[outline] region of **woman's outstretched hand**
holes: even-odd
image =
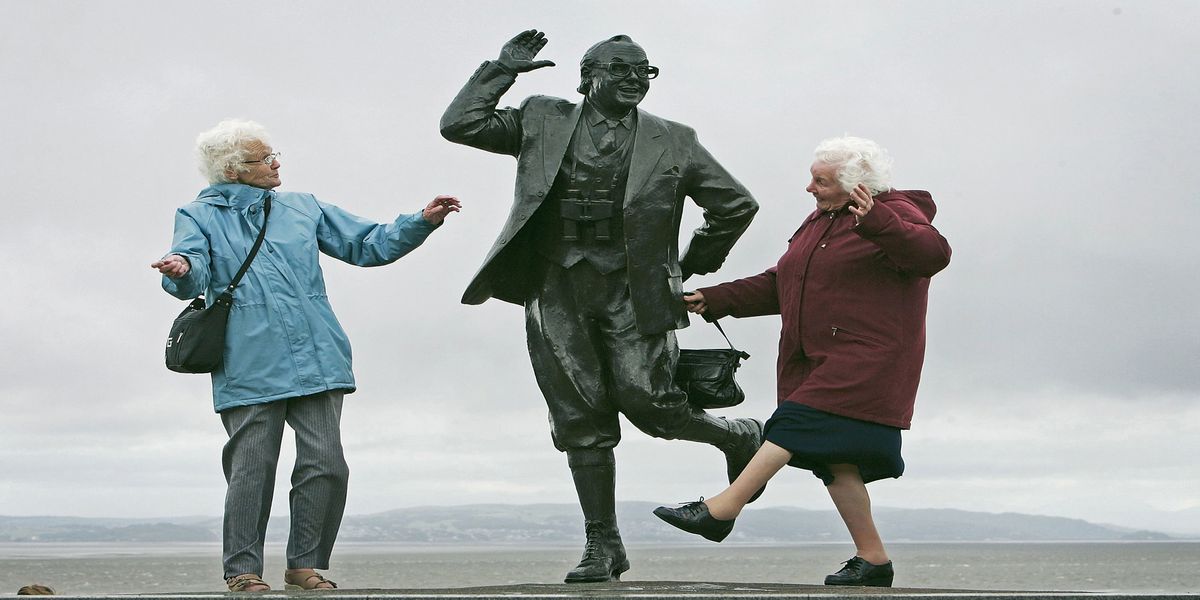
[[[190,269],[190,263],[180,255],[172,254],[151,264],[150,267],[157,270],[164,275],[170,278],[178,278],[187,274]]]
[[[425,220],[434,225],[438,225],[442,223],[448,214],[452,212],[459,212],[461,207],[461,203],[456,197],[444,195],[439,195],[423,209],[422,215]]]

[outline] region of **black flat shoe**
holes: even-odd
[[[708,508],[702,500],[686,503],[678,508],[658,507],[652,512],[657,516],[669,524],[684,531],[699,535],[711,541],[720,542],[727,537],[734,527],[735,520],[719,520],[712,517],[709,512]]]
[[[893,565],[891,561],[881,565],[874,565],[859,557],[856,556],[844,563],[844,567],[836,573],[827,576],[824,581],[825,585],[883,587],[891,587],[894,576]]]

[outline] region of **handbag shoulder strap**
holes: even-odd
[[[257,237],[247,257],[244,261],[239,270],[226,289],[218,298],[215,302],[222,302],[228,305],[232,304],[232,293],[243,277],[248,270],[251,263],[258,252],[264,240],[271,209],[271,198],[269,194],[265,198],[263,207],[264,217],[263,224]]]
[[[728,344],[729,344],[730,350],[736,353],[743,359],[747,359],[751,356],[744,351],[736,349],[719,323],[719,320],[715,319],[710,321],[718,330],[725,339]]]
[[[725,339],[729,345],[731,350],[736,350],[736,349],[721,326],[718,320],[710,321],[718,330]]]

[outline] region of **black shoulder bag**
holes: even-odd
[[[689,404],[698,408],[706,409],[731,407],[742,403],[746,395],[735,380],[734,375],[742,360],[750,358],[749,354],[734,347],[718,322],[712,321],[729,345],[729,349],[680,349],[675,374],[675,384],[687,393]]]
[[[271,204],[269,196],[264,203],[264,218],[263,225],[247,257],[225,291],[221,293],[210,307],[205,307],[205,298],[200,296],[193,300],[175,319],[171,327],[165,350],[165,362],[169,370],[182,373],[211,373],[222,363],[228,318],[233,299],[233,291],[247,271],[264,241]]]

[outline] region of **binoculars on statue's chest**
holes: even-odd
[[[612,231],[611,223],[614,215],[614,203],[610,198],[610,190],[606,189],[588,190],[568,189],[560,202],[560,214],[563,225],[563,241],[579,241],[581,229],[592,228],[594,240],[601,241],[610,241]]]

